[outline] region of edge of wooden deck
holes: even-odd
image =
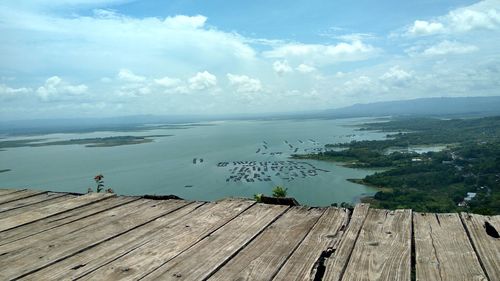
[[[0,280],[100,279],[113,280],[159,279],[167,280],[405,280],[500,280],[500,216],[485,216],[468,213],[416,213],[411,210],[393,210],[371,209],[368,204],[357,204],[353,211],[344,208],[267,205],[242,198],[229,198],[213,202],[189,201],[173,196],[117,196],[113,194],[84,194],[16,189],[0,189]]]

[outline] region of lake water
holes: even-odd
[[[114,189],[116,193],[126,195],[155,194],[159,195],[174,194],[186,199],[199,200],[215,200],[227,197],[251,197],[257,193],[271,194],[272,187],[282,185],[288,188],[288,195],[294,197],[302,204],[313,206],[326,206],[336,202],[357,202],[361,196],[374,194],[375,189],[345,181],[350,178],[362,178],[374,171],[346,168],[332,163],[309,160],[298,160],[291,163],[288,157],[297,150],[297,154],[322,148],[324,144],[348,142],[352,140],[383,139],[386,133],[362,131],[357,131],[354,125],[369,121],[369,119],[343,119],[339,120],[287,120],[265,121],[224,121],[208,123],[209,126],[189,126],[183,130],[172,128],[133,132],[99,132],[76,134],[54,134],[32,137],[56,140],[127,135],[139,136],[157,134],[170,134],[174,136],[157,138],[151,143],[111,147],[88,148],[81,145],[68,145],[12,148],[0,152],[0,169],[12,169],[0,175],[0,188],[27,188],[57,191],[86,192],[87,188],[96,186],[92,178],[101,172],[104,176],[105,185]],[[242,168],[242,164],[233,165],[235,161],[252,161],[263,170],[266,164],[268,181],[260,181],[250,172],[253,181],[228,179]],[[219,167],[221,162],[228,162],[227,166]],[[310,166],[318,170],[312,173]],[[271,171],[273,162],[276,169]],[[192,162],[197,157],[196,164]]]

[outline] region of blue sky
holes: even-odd
[[[36,0],[0,1],[0,119],[11,119],[106,116],[138,114],[192,114],[277,112],[315,110],[346,106],[354,103],[442,96],[483,96],[500,94],[500,52],[497,47],[500,37],[500,0],[468,1],[318,1],[202,1]]]

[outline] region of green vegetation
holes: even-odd
[[[56,145],[85,145],[85,147],[108,147],[146,143],[152,142],[153,138],[160,137],[167,137],[173,135],[149,135],[145,136],[119,136],[96,138],[91,138],[75,139],[56,141],[47,141],[47,139],[24,139],[18,140],[0,141],[0,148],[30,147],[36,147]]]
[[[317,154],[297,155],[293,157],[342,162],[348,167],[364,168],[385,168],[385,170],[361,179],[355,179],[351,181],[380,188],[373,198],[366,198],[362,200],[370,203],[375,207],[391,209],[400,208],[411,208],[416,211],[431,212],[448,212],[467,211],[483,214],[500,214],[500,117],[487,117],[489,118],[448,120],[417,118],[419,119],[397,119],[389,122],[365,124],[363,130],[379,130],[389,132],[398,132],[389,134],[387,140],[375,141],[355,141],[350,143],[327,145],[327,147],[345,147],[343,151],[329,151]],[[409,148],[416,145],[437,145],[440,144],[451,144],[444,151],[418,154],[414,152],[399,152],[387,153],[388,148]]]
[[[93,178],[96,184],[96,192],[99,193],[103,191],[105,187],[104,184],[104,177],[102,174],[98,174]],[[105,190],[106,193],[114,193],[114,191],[110,188],[109,188]],[[89,187],[88,192],[89,193],[93,192],[93,189]]]
[[[285,198],[287,195],[287,191],[288,189],[281,186],[275,186],[272,191],[272,196],[276,198]],[[260,203],[263,202],[262,199],[265,195],[260,193],[258,194],[254,194],[254,196],[253,196],[255,201]]]
[[[273,193],[273,197],[279,198],[283,198],[287,196],[287,191],[288,189],[281,186],[275,186],[272,191]]]

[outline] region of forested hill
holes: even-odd
[[[425,98],[410,100],[406,100],[361,104],[357,104],[347,107],[328,110],[323,113],[332,117],[365,117],[388,116],[388,115],[395,116],[416,115],[427,116],[431,115],[436,116],[471,115],[479,116],[500,115],[500,96],[494,96],[490,97],[459,97]]]

